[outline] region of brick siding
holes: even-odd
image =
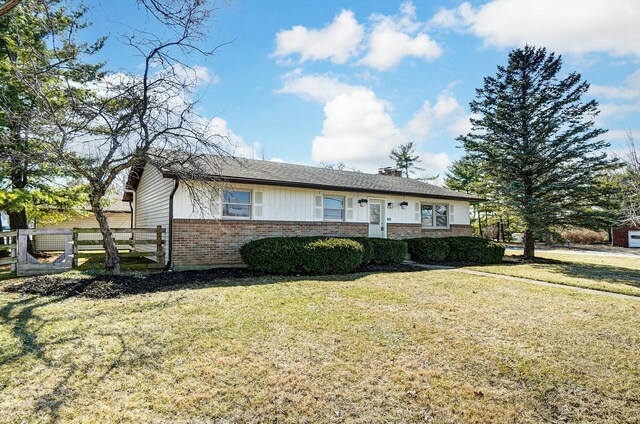
[[[368,232],[368,223],[347,223],[339,222],[333,223],[321,222],[281,221],[203,220],[173,219],[173,227],[172,264],[177,267],[201,267],[211,265],[221,265],[238,264],[242,262],[239,252],[240,247],[245,243],[252,240],[269,237],[288,236],[339,236],[344,237],[367,236]]]
[[[628,231],[640,231],[640,227],[619,227],[613,229],[612,234],[612,242],[613,246],[622,247],[628,247]]]
[[[449,229],[423,229],[421,224],[407,224],[389,223],[387,229],[387,237],[393,239],[403,239],[421,237],[437,237],[460,236],[472,236],[472,225],[460,225],[452,224]]]
[[[330,236],[351,237],[368,235],[368,227],[367,223],[278,221],[208,220],[173,219],[172,265],[181,268],[239,264],[242,262],[239,252],[240,247],[246,242],[260,238],[284,236]],[[403,239],[415,237],[438,237],[471,235],[471,225],[451,225],[451,229],[439,230],[423,230],[420,224],[390,224],[388,226],[388,238]]]

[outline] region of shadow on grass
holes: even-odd
[[[219,268],[206,270],[174,272],[157,272],[146,275],[140,274],[115,276],[86,271],[78,273],[37,276],[29,278],[16,284],[6,285],[2,290],[9,292],[47,296],[60,296],[67,297],[78,296],[99,299],[114,298],[129,295],[199,288],[245,286],[275,284],[303,280],[324,280],[355,281],[367,275],[379,273],[426,271],[421,268],[403,264],[388,266],[368,266],[350,274],[319,276],[298,275],[294,276],[278,276],[259,274],[243,268]]]
[[[48,341],[43,329],[49,321],[38,315],[38,309],[64,301],[67,297],[43,298],[35,296],[29,296],[6,302],[0,309],[0,326],[7,327],[18,344],[15,354],[6,345],[0,351],[0,366],[8,370],[19,366],[19,362],[31,356],[42,369],[39,373],[40,382],[53,379],[55,384],[42,384],[42,389],[34,400],[33,413],[44,414],[49,422],[60,422],[59,412],[61,407],[73,401],[75,395],[73,390],[69,390],[69,385],[86,384],[87,378],[91,375],[92,384],[99,384],[120,365],[123,357],[128,350],[125,340],[121,334],[98,333],[96,337],[116,339],[117,351],[113,359],[105,362],[100,373],[95,374],[95,369],[103,354],[100,349],[96,349],[95,340],[89,342],[80,336],[75,336],[76,332],[72,331],[67,335],[57,337],[48,335],[54,339]],[[56,348],[64,345],[71,345],[61,349],[65,354],[61,356]]]
[[[0,308],[0,324],[11,328],[11,332],[15,339],[20,342],[20,350],[15,354],[0,358],[0,367],[17,360],[27,355],[33,354],[37,359],[43,359],[43,349],[37,338],[37,333],[41,327],[46,323],[34,314],[34,310],[41,307],[62,301],[65,298],[41,299],[33,296],[8,302]],[[38,326],[34,328],[29,328],[34,325]]]
[[[611,283],[622,284],[640,288],[640,271],[618,266],[598,264],[592,264],[573,262],[569,262],[551,259],[542,258],[532,261],[505,261],[502,265],[517,267],[518,265],[525,264],[537,271],[550,272],[569,277],[603,281]]]

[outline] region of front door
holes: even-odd
[[[376,238],[385,238],[385,221],[384,212],[385,210],[383,206],[384,202],[380,200],[369,200],[369,237]]]

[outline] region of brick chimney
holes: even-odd
[[[392,167],[386,167],[382,168],[379,168],[378,173],[381,175],[386,175],[390,176],[401,177],[402,176],[402,172]]]

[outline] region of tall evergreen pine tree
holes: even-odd
[[[606,130],[595,127],[594,119],[598,112],[596,100],[582,101],[590,85],[574,72],[561,79],[561,57],[540,48],[526,46],[510,52],[507,66],[499,66],[495,76],[485,78],[483,87],[476,90],[476,99],[471,102],[470,109],[477,118],[471,118],[472,132],[458,138],[470,157],[486,163],[485,171],[496,186],[496,191],[520,217],[525,226],[524,253],[525,258],[533,258],[535,252],[534,237],[553,227],[591,223],[602,214],[598,206],[603,197],[603,186],[593,183],[614,165],[603,150],[610,145],[599,138]]]

